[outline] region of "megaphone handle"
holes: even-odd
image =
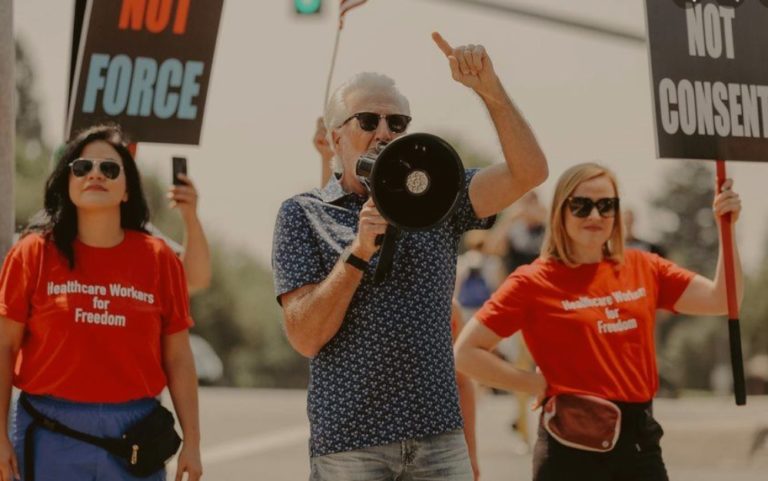
[[[374,284],[380,284],[386,280],[391,269],[396,245],[396,241],[400,230],[390,224],[387,227],[386,233],[383,237],[383,239],[380,256],[374,277]]]

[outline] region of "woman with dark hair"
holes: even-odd
[[[6,257],[0,276],[0,481],[22,480],[109,480],[166,479],[162,464],[147,477],[139,478],[136,469],[155,453],[140,451],[142,444],[130,445],[127,459],[53,426],[57,423],[81,434],[101,439],[118,439],[140,426],[143,430],[161,409],[156,398],[167,385],[184,435],[178,459],[177,480],[187,471],[190,481],[201,478],[197,384],[188,331],[192,324],[182,263],[164,242],[147,234],[145,227],[149,214],[137,168],[118,127],[98,126],[85,130],[68,143],[46,185],[43,219],[31,226]],[[12,442],[8,439],[6,421],[12,384],[22,390]],[[151,433],[168,433],[154,425]]]
[[[609,170],[592,162],[571,167],[561,176],[556,188],[540,259],[513,272],[463,330],[455,347],[457,369],[488,385],[513,391],[524,391],[540,396],[545,401],[534,456],[534,481],[592,480],[597,481],[664,481],[668,479],[659,444],[663,431],[652,415],[652,399],[658,387],[654,340],[655,310],[664,309],[689,314],[721,315],[727,308],[722,246],[714,280],[694,273],[652,253],[625,248],[616,176]],[[520,330],[541,373],[522,372],[489,352],[502,339]],[[730,214],[735,225],[741,210],[740,196],[731,190],[732,180],[727,179],[712,205],[718,223],[723,215]],[[734,247],[739,300],[743,291],[739,259]]]

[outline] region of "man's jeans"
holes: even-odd
[[[462,429],[443,434],[344,452],[310,458],[311,471],[310,481],[473,481],[473,476],[464,435]]]

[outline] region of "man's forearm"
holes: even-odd
[[[283,301],[286,329],[290,343],[301,354],[308,357],[314,357],[319,351],[340,329],[350,303],[363,277],[363,273],[348,263],[338,261],[329,275],[320,283],[298,289],[296,293],[290,293],[284,296]]]
[[[521,176],[529,181],[532,187],[544,181],[547,177],[548,169],[545,156],[530,127],[507,94],[503,86],[499,83],[498,91],[493,98],[483,98],[498,134],[507,167],[517,176]]]
[[[543,182],[548,177],[548,168],[545,156],[528,124],[517,109],[499,81],[497,87],[492,92],[481,97],[487,108],[495,127],[503,152],[505,163],[492,165],[479,172],[473,180],[470,192],[476,212],[479,217],[484,217],[498,213],[530,190]]]

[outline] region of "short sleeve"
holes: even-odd
[[[277,301],[281,303],[280,296],[303,286],[321,282],[327,275],[321,264],[321,252],[316,242],[314,232],[304,209],[295,199],[289,199],[282,204],[278,214],[274,231],[272,258],[273,279]]]
[[[479,321],[499,336],[508,337],[521,329],[527,316],[528,308],[528,302],[531,297],[529,285],[530,281],[524,273],[524,269],[518,269],[507,278],[491,297],[474,316]]]
[[[25,323],[31,315],[31,302],[36,286],[45,241],[39,235],[29,235],[21,240],[11,248],[4,261],[0,275],[0,316],[19,322]]]
[[[658,287],[658,308],[673,311],[675,305],[696,274],[691,271],[680,267],[674,263],[655,254],[646,254],[654,265],[657,277]]]
[[[483,230],[491,228],[495,222],[496,216],[491,216],[484,218],[478,218],[472,205],[469,193],[469,187],[472,179],[479,171],[479,169],[467,169],[465,172],[465,182],[459,198],[455,217],[460,234],[469,230]]]
[[[162,244],[159,257],[160,283],[159,289],[162,317],[162,335],[170,335],[188,329],[194,324],[190,314],[189,297],[185,275],[181,261],[166,244]]]

